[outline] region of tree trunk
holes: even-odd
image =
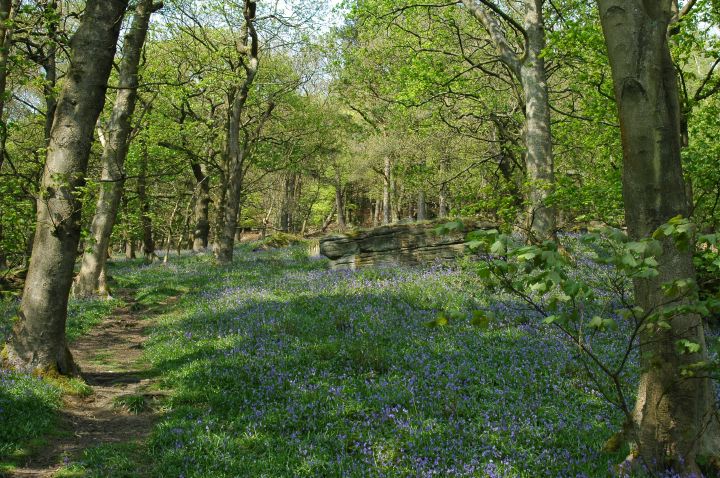
[[[424,191],[419,191],[417,199],[417,206],[416,221],[426,221],[426,200]]]
[[[528,219],[527,229],[530,240],[554,239],[556,226],[555,209],[546,203],[554,187],[554,170],[552,152],[552,143],[546,67],[542,54],[545,46],[545,29],[542,8],[545,0],[525,0],[524,30],[527,37],[525,53],[520,55],[514,51],[498,21],[485,4],[478,4],[478,0],[462,0],[463,4],[488,31],[492,42],[498,52],[499,58],[513,74],[522,86],[525,102],[525,120],[524,135],[526,150],[526,169],[530,185]]]
[[[554,186],[554,168],[552,152],[552,140],[550,126],[550,111],[545,63],[542,54],[545,47],[545,31],[541,0],[526,0],[525,27],[528,37],[526,57],[520,68],[520,79],[525,97],[525,113],[526,117],[524,134],[526,149],[526,168],[530,184],[528,220],[528,229],[532,240],[539,241],[555,238],[556,216],[555,209],[547,203]]]
[[[345,216],[343,194],[339,175],[336,175],[335,194],[335,203],[337,214],[337,225],[339,230],[342,231],[346,228],[346,220]]]
[[[20,320],[16,323],[6,348],[7,361],[16,368],[27,371],[76,373],[77,369],[66,343],[65,328],[67,313],[67,304],[80,234],[80,204],[78,192],[84,183],[95,124],[104,104],[108,80],[127,0],[88,0],[79,26],[71,41],[71,59],[68,73],[59,99],[38,200],[37,224],[32,256],[19,313]]]
[[[48,45],[48,49],[42,60],[42,66],[45,73],[45,81],[43,85],[43,93],[46,105],[44,128],[44,133],[46,144],[49,144],[52,129],[58,104],[56,96],[57,73],[57,53],[58,47],[54,39],[58,36],[59,20],[62,16],[62,12],[60,9],[57,1],[52,0],[47,2],[45,6],[45,15],[47,23],[47,32],[48,36],[51,40]]]
[[[115,223],[124,187],[125,178],[124,165],[129,146],[131,130],[131,120],[137,100],[138,72],[142,50],[153,11],[153,0],[140,0],[137,5],[132,24],[123,44],[124,57],[120,65],[118,91],[112,113],[107,126],[107,136],[101,159],[102,168],[101,188],[95,212],[90,229],[91,243],[90,247],[83,256],[81,268],[75,280],[73,291],[76,296],[84,297],[108,293],[100,289],[99,278],[105,266],[107,250]]]
[[[448,200],[448,182],[446,178],[449,167],[449,160],[444,154],[440,161],[440,173],[442,181],[440,185],[439,194],[438,217],[443,218],[447,217],[449,213]]]
[[[210,179],[205,170],[204,166],[193,161],[192,168],[197,184],[197,194],[195,200],[193,211],[194,223],[192,250],[195,252],[204,252],[208,245],[209,232],[210,228],[209,215],[210,193]]]
[[[136,257],[135,247],[135,243],[134,239],[130,238],[125,241],[125,255],[127,259],[135,259]]]
[[[216,256],[220,246],[220,239],[222,236],[222,232],[224,228],[224,212],[228,188],[227,175],[223,172],[228,168],[225,163],[221,168],[219,168],[218,174],[220,195],[218,199],[215,221],[215,229],[213,237],[213,251]]]
[[[284,232],[292,232],[294,219],[294,206],[296,182],[296,173],[292,171],[287,171],[284,184],[284,192],[280,215],[280,230]]]
[[[141,140],[140,170],[137,181],[137,194],[140,205],[141,213],[140,217],[142,234],[142,250],[145,264],[150,264],[157,256],[155,253],[155,246],[153,238],[153,232],[152,219],[150,213],[151,209],[147,191],[148,150],[145,140]]]
[[[255,27],[255,2],[251,0],[245,0],[243,11],[245,21],[239,44],[241,49],[240,53],[245,56],[243,64],[245,72],[245,78],[231,104],[227,125],[227,132],[225,152],[225,163],[228,167],[227,192],[223,206],[223,222],[218,241],[218,246],[214,252],[217,260],[220,264],[232,263],[235,234],[244,178],[244,162],[250,149],[250,140],[247,135],[241,146],[240,137],[240,125],[243,112],[253,83],[257,74],[259,64],[258,51],[258,37]]]
[[[230,170],[223,212],[223,226],[218,239],[218,247],[215,252],[218,263],[225,264],[232,262],[237,219],[244,180],[244,172],[245,148],[239,144],[239,133],[240,111],[237,111],[237,118],[228,135],[227,153]],[[232,117],[236,116],[234,111]]]
[[[597,0],[611,67],[621,128],[624,158],[623,191],[628,229],[632,239],[647,237],[670,218],[688,213],[680,155],[681,141],[677,79],[668,46],[668,26],[671,16],[671,0],[652,2],[636,0]],[[656,472],[672,467],[686,476],[695,473],[700,476],[697,461],[703,455],[717,457],[720,446],[720,431],[712,381],[701,377],[687,378],[681,375],[682,368],[707,359],[703,323],[699,316],[685,315],[672,318],[672,328],[667,331],[652,333],[645,331],[640,336],[641,375],[634,415],[635,436],[640,458]],[[659,277],[635,281],[636,300],[643,309],[650,310],[669,300],[661,289],[661,284],[676,280],[695,277],[691,254],[679,250],[668,240],[663,245],[663,253],[659,260]],[[699,353],[683,354],[678,350],[677,340],[689,340],[702,346]]]
[[[383,225],[391,223],[391,174],[392,170],[391,163],[389,156],[384,157],[383,182]]]
[[[10,50],[12,43],[12,22],[16,12],[17,7],[13,1],[9,0],[0,0],[0,170],[5,158],[5,151],[7,136],[7,127],[4,116],[8,71],[8,60],[10,56]]]

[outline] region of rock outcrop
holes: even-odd
[[[456,231],[441,235],[436,233],[437,223],[412,223],[387,225],[371,229],[358,231],[346,234],[334,234],[320,240],[320,253],[331,260],[331,269],[355,269],[361,267],[380,265],[410,265],[429,262],[439,259],[453,259],[465,251],[465,235],[469,230],[494,228],[489,224],[474,223],[465,228],[465,231]]]

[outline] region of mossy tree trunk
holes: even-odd
[[[101,274],[106,264],[107,252],[123,192],[125,179],[124,165],[129,147],[132,128],[131,121],[137,100],[138,78],[139,65],[152,13],[161,7],[161,4],[153,4],[154,0],[140,0],[137,4],[132,24],[125,38],[123,45],[124,56],[120,65],[118,91],[112,113],[106,129],[106,138],[101,159],[102,168],[100,193],[90,230],[90,245],[83,257],[80,271],[75,280],[73,291],[76,296],[106,295],[108,292],[100,281]]]
[[[19,313],[20,319],[15,326],[6,347],[6,357],[11,366],[24,371],[44,371],[55,370],[64,374],[76,373],[76,368],[66,342],[65,330],[68,299],[80,235],[80,217],[81,207],[79,189],[83,187],[96,121],[104,105],[108,79],[124,14],[128,4],[127,0],[88,0],[78,28],[71,41],[71,59],[68,73],[61,92],[51,133],[44,172],[39,190],[36,229],[31,260]]]
[[[620,122],[624,157],[623,192],[629,234],[635,239],[649,236],[661,225],[677,215],[687,216],[688,210],[680,154],[681,144],[680,111],[676,73],[668,46],[668,26],[671,19],[671,0],[652,2],[636,0],[597,0],[612,72]],[[704,325],[699,316],[689,314],[672,317],[670,330],[658,332],[643,331],[640,338],[641,375],[634,415],[634,426],[639,455],[645,465],[657,471],[673,468],[685,476],[700,475],[697,463],[701,455],[718,455],[720,448],[720,430],[712,380],[707,378],[682,376],[683,368],[707,359]],[[659,277],[635,280],[636,301],[647,312],[671,300],[661,290],[663,284],[681,279],[695,279],[695,274],[691,253],[678,249],[670,240],[666,240],[659,261]],[[700,345],[699,353],[683,353],[678,346],[678,340],[688,340]]]

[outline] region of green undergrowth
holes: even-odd
[[[238,248],[233,266],[217,267],[210,256],[183,256],[168,263],[145,266],[130,262],[119,265],[114,274],[120,285],[136,289],[138,300],[151,307],[173,296],[177,301],[162,309],[144,350],[163,389],[173,391],[163,406],[166,411],[144,447],[101,447],[90,450],[63,471],[68,476],[231,477],[402,476],[603,477],[628,452],[602,453],[603,442],[620,428],[621,417],[592,389],[570,351],[546,328],[536,327],[533,318],[507,305],[507,298],[478,292],[476,283],[457,269],[441,265],[412,268],[329,271],[324,260],[310,259],[302,246],[264,251],[249,243]],[[445,327],[427,327],[441,314],[471,317],[473,309],[493,307],[497,321],[481,331],[462,318]],[[147,469],[132,469],[132,462],[149,464]]]
[[[83,454],[82,461],[74,462],[68,460],[67,464],[55,474],[55,478],[133,478],[144,476],[148,473],[150,465],[147,452],[144,448],[144,444],[134,442],[132,443],[108,444],[88,449]]]
[[[84,397],[92,393],[92,389],[80,378],[47,377],[41,378],[0,368],[0,476],[25,460],[27,456],[43,446],[48,436],[57,432],[57,417],[62,401],[62,395],[67,394]],[[88,332],[123,303],[118,300],[71,300],[69,304],[67,331],[68,340],[72,342]],[[14,300],[0,301],[0,344],[4,344],[8,337],[17,313],[18,302]]]

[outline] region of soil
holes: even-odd
[[[148,436],[158,416],[155,405],[167,394],[156,389],[150,366],[141,360],[147,329],[153,325],[153,311],[141,309],[134,300],[131,291],[118,289],[117,294],[125,303],[89,333],[76,341],[70,347],[76,362],[81,368],[81,376],[92,389],[93,393],[85,397],[66,395],[60,417],[59,431],[47,438],[41,449],[36,450],[22,467],[18,467],[10,473],[9,477],[52,477],[64,464],[78,460],[86,449],[106,444],[121,443],[142,443]],[[168,299],[154,311],[175,301],[174,297]]]

